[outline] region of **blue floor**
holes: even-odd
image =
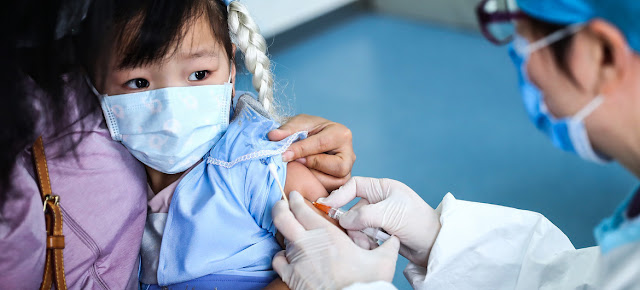
[[[424,23],[370,13],[356,13],[338,24],[315,30],[308,36],[284,48],[277,46],[278,38],[274,40],[276,51],[273,56],[279,99],[290,104],[291,112],[316,115],[345,124],[353,131],[355,150],[358,158],[353,171],[354,175],[394,178],[408,184],[434,208],[448,191],[460,199],[491,203],[541,212],[565,232],[577,247],[595,245],[591,230],[602,218],[610,214],[637,183],[635,178],[618,165],[599,166],[584,162],[572,155],[559,151],[529,122],[519,96],[515,74],[504,47],[493,47],[478,34],[453,30]],[[404,290],[410,288],[401,272],[407,261],[402,258],[393,283]],[[240,88],[251,86],[246,79],[239,83]]]

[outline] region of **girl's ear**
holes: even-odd
[[[235,61],[236,49],[236,45],[234,44],[232,44],[232,53],[233,59],[230,60],[231,64],[231,69],[230,74],[231,78],[232,90],[232,98],[236,97],[235,96],[235,92],[236,74],[237,70],[236,69]]]

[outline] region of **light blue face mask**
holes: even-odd
[[[584,123],[584,119],[594,111],[605,99],[601,96],[597,96],[574,116],[557,119],[549,112],[540,89],[535,86],[529,79],[527,73],[527,65],[530,55],[534,52],[580,30],[585,25],[581,24],[575,24],[551,34],[533,43],[529,43],[524,37],[515,35],[514,40],[509,47],[509,53],[518,72],[518,76],[521,93],[528,115],[537,128],[546,134],[557,148],[574,153],[586,160],[598,163],[607,163],[609,159],[600,154],[595,152],[590,143]]]
[[[150,167],[163,173],[172,174],[183,172],[200,160],[224,134],[228,126],[232,91],[232,84],[228,82],[222,85],[214,85],[179,87],[172,87],[135,93],[111,96],[103,95],[99,96],[102,108],[112,139],[120,142],[140,161]]]

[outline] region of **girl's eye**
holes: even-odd
[[[188,80],[191,81],[197,81],[205,79],[208,76],[209,72],[210,71],[204,70],[200,71],[193,72],[191,75],[190,74]]]
[[[145,80],[147,79],[138,78],[136,79],[129,80],[127,83],[124,84],[129,88],[134,89],[141,89],[149,87],[149,81]]]

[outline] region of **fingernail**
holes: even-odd
[[[294,152],[289,150],[286,150],[282,155],[282,161],[284,162],[288,162],[292,160],[294,156]]]
[[[295,161],[300,163],[304,165],[306,165],[306,160],[307,162],[306,158],[302,157],[304,158],[299,158],[295,160]]]
[[[320,198],[319,197],[316,201],[316,203],[324,204],[324,201],[327,199],[323,197]]]

